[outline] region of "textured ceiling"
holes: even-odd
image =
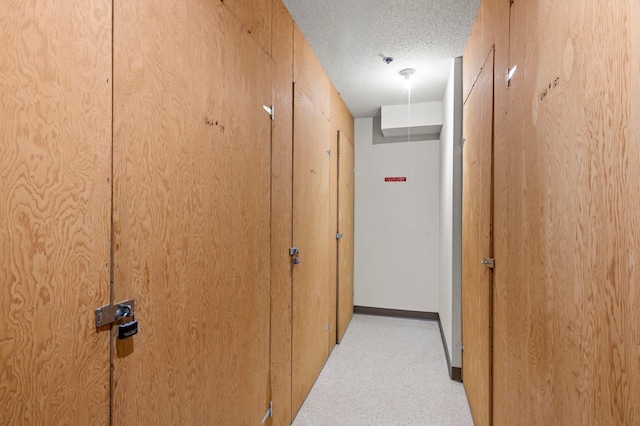
[[[286,6],[355,118],[371,117],[376,115],[381,106],[407,103],[409,94],[398,71],[413,67],[416,71],[411,80],[411,103],[442,100],[453,57],[462,56],[479,4],[478,0],[283,0]],[[386,56],[394,57],[394,61],[387,65],[382,59]]]

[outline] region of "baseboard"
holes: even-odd
[[[458,382],[462,382],[461,367],[451,367],[451,359],[449,354],[446,340],[440,319],[439,313],[429,312],[391,309],[359,306],[354,306],[354,313],[359,314],[405,318],[437,321],[439,328],[446,359],[448,372],[450,379]]]
[[[452,381],[462,382],[461,367],[452,367],[450,355],[448,351],[448,348],[441,322],[438,318],[438,323],[444,350],[446,359],[449,376]]]
[[[459,367],[452,367],[451,369],[450,376],[451,380],[456,381],[462,383],[462,377],[461,368]]]
[[[415,311],[391,309],[359,306],[354,306],[354,314],[360,314],[406,318],[421,319],[439,321],[439,314],[432,312]]]

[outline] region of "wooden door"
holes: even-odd
[[[493,49],[488,57],[475,85],[465,103],[463,113],[463,136],[465,140],[463,148],[463,199],[462,288],[462,336],[464,348],[462,360],[462,372],[463,380],[475,424],[479,426],[491,424],[491,326],[492,270],[480,261],[492,257],[492,205],[493,85]]]
[[[135,298],[140,332],[130,339],[115,342],[114,365],[113,424],[259,424],[269,405],[270,283],[270,118],[262,106],[271,104],[271,61],[221,2],[115,1],[114,128],[115,183],[114,214],[114,300]]]
[[[293,57],[293,34],[294,22],[281,0],[273,0],[272,40],[273,78],[273,105],[276,112],[272,125],[271,208],[271,373],[270,386],[274,410],[272,422],[273,426],[290,426],[292,417],[291,402],[292,384],[291,380],[292,294],[292,270],[293,266],[289,252],[292,245],[293,161],[293,122],[293,88],[292,79]]]
[[[71,0],[62,2],[0,2],[0,222],[0,425],[70,424],[109,424],[109,332],[95,329],[95,308],[109,303],[111,158],[111,1],[90,1]]]
[[[344,133],[339,131],[338,136],[338,232],[341,236],[337,241],[337,275],[338,279],[337,290],[337,342],[341,341],[353,315],[353,294],[354,234],[354,151],[353,144]]]
[[[530,424],[640,425],[640,297],[638,273],[640,269],[640,119],[640,1],[525,1],[515,0],[511,6],[510,38],[502,43],[509,46],[509,67],[518,66],[508,89],[507,124],[496,138],[496,204],[496,255],[500,261],[495,281],[494,418],[496,424],[507,424],[515,418],[526,418]]]
[[[299,249],[300,263],[293,267],[292,364],[292,411],[295,416],[320,372],[329,352],[328,327],[330,315],[327,286],[330,272],[327,266],[329,262],[329,169],[330,125],[327,117],[320,112],[306,93],[296,84],[294,90],[294,154],[293,185],[293,243]]]

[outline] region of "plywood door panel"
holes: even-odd
[[[639,16],[636,2],[571,1],[558,3],[545,0],[537,3],[514,1],[511,12],[511,65],[519,66],[509,89],[509,127],[498,130],[508,133],[496,148],[496,175],[505,177],[496,181],[496,227],[503,235],[496,239],[496,256],[500,269],[495,281],[495,423],[502,424],[524,415],[533,424],[635,424],[639,422],[640,377],[638,318],[640,295],[637,290],[638,244],[640,237],[637,214],[640,197],[638,131],[639,92],[637,81],[640,73],[638,25]]]
[[[463,71],[463,101],[467,99],[479,76],[485,63],[486,56],[496,43],[496,38],[502,36],[502,31],[504,26],[500,19],[508,18],[508,16],[503,16],[504,10],[503,6],[510,3],[503,0],[483,0],[480,3],[474,24],[464,52]],[[502,81],[504,81],[504,72],[501,71]]]
[[[338,278],[337,341],[341,341],[352,317],[353,312],[354,238],[354,145],[343,132],[338,132],[338,166],[339,170],[338,181],[338,232],[342,234],[342,238],[338,240]]]
[[[295,84],[294,93],[294,169],[293,192],[293,244],[299,248],[301,263],[294,266],[293,285],[292,379],[293,383],[292,409],[295,416],[316,379],[329,353],[327,324],[331,315],[329,311],[329,296],[327,291],[329,258],[329,167],[330,125],[325,116],[321,113],[308,95]]]
[[[463,232],[462,255],[462,335],[464,347],[462,370],[464,384],[474,421],[476,425],[491,425],[491,298],[492,274],[491,269],[481,264],[482,259],[492,257],[491,235],[492,171],[493,103],[493,51],[491,51],[475,86],[464,105],[463,118],[463,131],[465,142],[463,148]]]
[[[354,141],[354,120],[348,108],[344,102],[336,88],[332,84],[330,98],[331,108],[330,118],[332,126],[332,130],[339,131],[350,140]]]
[[[109,268],[111,137],[111,2],[97,0],[89,4],[79,1],[53,2],[0,2],[0,218],[0,425],[107,423],[109,414],[109,336],[107,331],[95,329],[95,309],[109,302]]]
[[[271,54],[272,42],[272,33],[279,30],[272,27],[272,12],[273,2],[268,0],[221,0],[226,7],[233,13],[246,31],[253,36],[257,44],[259,44],[266,53]]]
[[[125,341],[116,341],[114,364],[114,424],[259,424],[269,404],[270,290],[270,148],[271,120],[261,106],[272,104],[271,60],[220,2],[195,2],[148,1],[115,3],[115,62],[114,115],[115,197],[114,201],[115,299],[135,298],[140,333]]]
[[[292,246],[293,154],[293,86],[292,82],[293,58],[293,21],[281,0],[273,0],[273,43],[272,52],[273,64],[274,108],[276,112],[272,127],[271,235],[271,386],[273,405],[273,426],[289,426],[292,420],[291,405],[291,388],[292,278],[292,264],[288,249]]]
[[[329,119],[330,114],[331,94],[331,83],[325,71],[298,27],[294,23],[294,83],[307,93],[310,99],[317,109]]]

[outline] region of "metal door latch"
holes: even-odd
[[[505,83],[507,88],[509,88],[511,84],[510,82],[513,77],[514,76],[517,69],[517,65],[514,66],[514,67],[506,71],[505,76]]]
[[[273,119],[274,121],[274,108],[273,106],[269,107],[270,106],[263,105],[263,109],[270,115],[272,121]]]
[[[138,322],[135,318],[134,308],[135,306],[135,301],[133,300],[124,301],[117,304],[104,306],[100,308],[96,309],[96,328],[97,328],[117,322],[122,322],[118,327],[118,339],[122,340],[130,337],[138,333]]]
[[[486,258],[481,261],[481,264],[493,269],[495,268],[495,259],[493,258]]]
[[[96,310],[96,328],[98,328],[122,320],[126,316],[133,315],[135,308],[135,299],[124,301],[116,304],[106,305],[97,309]]]
[[[301,260],[299,256],[299,249],[296,247],[291,247],[290,250],[290,256],[293,257],[293,264],[295,264],[296,265],[301,263]]]

